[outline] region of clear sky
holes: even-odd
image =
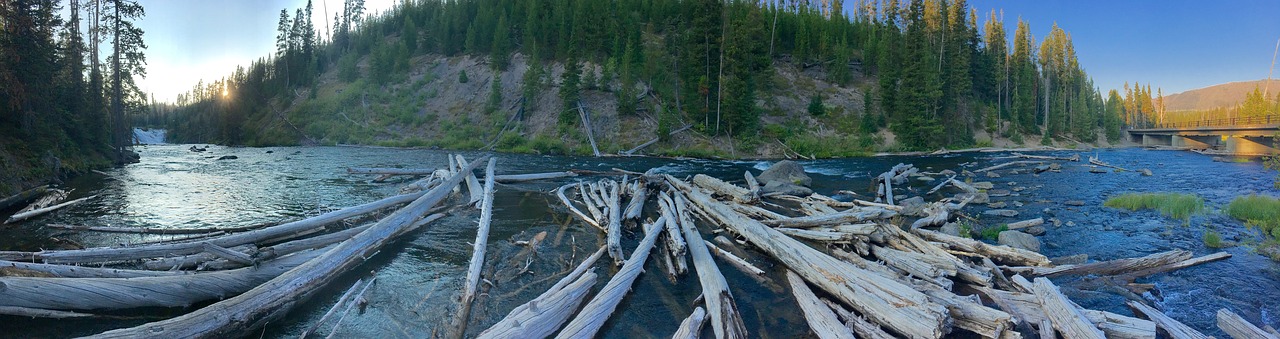
[[[1010,39],[1019,17],[1028,20],[1038,43],[1055,22],[1072,36],[1081,63],[1103,91],[1121,87],[1125,81],[1149,83],[1169,94],[1226,82],[1262,79],[1266,77],[1280,31],[1280,0],[1241,0],[1219,1],[1189,0],[969,0],[969,5],[980,10],[979,21],[985,21],[987,12],[994,8],[1004,10],[1004,18]],[[292,17],[295,8],[305,6],[306,0],[231,0],[209,1],[177,0],[140,0],[148,15],[138,23],[146,32],[148,67],[148,78],[139,82],[144,91],[153,92],[159,100],[170,101],[202,79],[207,81],[227,75],[238,65],[246,65],[252,60],[272,53],[280,9],[287,8]],[[342,0],[315,0],[313,18],[316,27],[321,30],[342,6]],[[366,0],[366,7],[374,13],[391,8],[398,0]],[[856,1],[845,0],[849,8]]]
[[[986,13],[993,9],[1004,8],[1004,20],[1008,34],[1011,39],[1019,16],[1029,23],[1038,44],[1055,23],[1071,35],[1080,63],[1103,91],[1121,88],[1125,82],[1150,83],[1153,89],[1162,88],[1166,95],[1228,82],[1266,79],[1280,31],[1280,0],[1232,0],[1224,1],[1202,0],[1026,0],[1022,1],[998,0],[969,0],[969,6],[978,9],[980,24],[986,21]]]

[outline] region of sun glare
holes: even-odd
[[[222,91],[222,95],[225,97],[228,97],[229,96],[229,92],[225,89]]]

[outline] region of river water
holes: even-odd
[[[374,183],[371,177],[345,174],[346,167],[439,167],[446,163],[445,151],[341,147],[230,148],[211,145],[204,153],[189,152],[188,145],[154,145],[137,147],[143,161],[107,172],[111,177],[87,176],[71,181],[72,198],[95,194],[99,197],[60,212],[0,230],[0,250],[35,250],[60,246],[53,238],[93,246],[127,244],[167,237],[69,232],[42,227],[49,223],[102,226],[169,227],[233,227],[292,221],[394,194],[402,182]],[[1217,163],[1207,156],[1186,152],[1121,149],[1088,151],[1117,166],[1150,169],[1156,174],[1147,178],[1132,172],[1095,174],[1079,163],[1068,163],[1060,173],[1011,174],[1001,169],[999,178],[975,177],[975,181],[992,181],[998,189],[1024,188],[1016,196],[993,197],[991,201],[1020,202],[1018,218],[978,217],[978,225],[993,225],[1043,216],[1061,221],[1059,226],[1047,225],[1042,252],[1050,257],[1085,253],[1092,261],[1132,257],[1181,248],[1199,255],[1215,252],[1200,242],[1205,227],[1215,227],[1228,242],[1255,239],[1244,226],[1219,212],[1233,197],[1251,193],[1280,195],[1270,184],[1275,174],[1257,162]],[[444,329],[454,309],[471,251],[478,211],[469,208],[445,218],[390,245],[282,319],[246,336],[293,337],[312,325],[356,279],[376,277],[376,283],[365,293],[370,305],[361,314],[354,310],[336,330],[336,337],[427,337]],[[566,182],[598,178],[581,178],[498,186],[484,279],[468,333],[472,336],[540,293],[604,242],[601,232],[571,217],[550,191]],[[1139,280],[1156,284],[1158,292],[1145,295],[1169,315],[1211,335],[1223,336],[1214,323],[1214,311],[1227,307],[1256,324],[1280,325],[1280,265],[1241,246],[1226,248],[1233,258]],[[701,288],[692,274],[671,281],[653,259],[602,331],[602,337],[667,337],[688,313]],[[721,265],[752,337],[791,338],[811,335],[785,285],[780,265],[750,250],[747,258],[770,273],[773,283],[763,284],[726,265]],[[760,173],[771,161],[679,160],[635,157],[603,158],[498,154],[497,173],[532,173],[570,169],[607,170],[617,168],[642,172],[651,168],[679,176],[701,173],[739,182],[745,169]],[[926,171],[975,169],[1008,161],[1003,153],[963,153],[938,156],[905,156],[803,161],[817,192],[829,195],[840,189],[869,194],[870,178],[898,163],[912,163]],[[190,311],[179,309],[126,310],[115,320],[37,320],[0,316],[1,337],[60,337],[84,335],[147,322]],[[1123,192],[1191,192],[1202,196],[1213,211],[1193,218],[1188,226],[1150,211],[1130,212],[1101,207],[1106,198]],[[1119,294],[1093,291],[1075,278],[1057,280],[1067,295],[1084,307],[1131,315]],[[624,235],[624,250],[630,253],[642,232],[634,228]],[[601,259],[596,290],[616,271]],[[913,181],[907,196],[921,195],[936,183]],[[515,243],[548,233],[535,251]],[[979,216],[985,205],[967,208],[968,215]],[[1084,200],[1084,206],[1065,206],[1067,200]],[[332,320],[319,333],[331,333]],[[1075,152],[1047,153],[1066,157]],[[216,160],[230,154],[238,159]],[[472,159],[480,153],[462,153]]]

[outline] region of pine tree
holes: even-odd
[[[507,23],[507,17],[505,13],[498,18],[498,23],[495,27],[492,45],[490,49],[490,57],[491,61],[498,70],[506,70],[509,64],[510,54],[509,27]]]

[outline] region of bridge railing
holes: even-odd
[[[1156,124],[1155,128],[1183,128],[1206,127],[1232,126],[1253,125],[1259,125],[1280,124],[1280,115],[1272,115],[1260,116],[1238,117],[1212,119]]]

